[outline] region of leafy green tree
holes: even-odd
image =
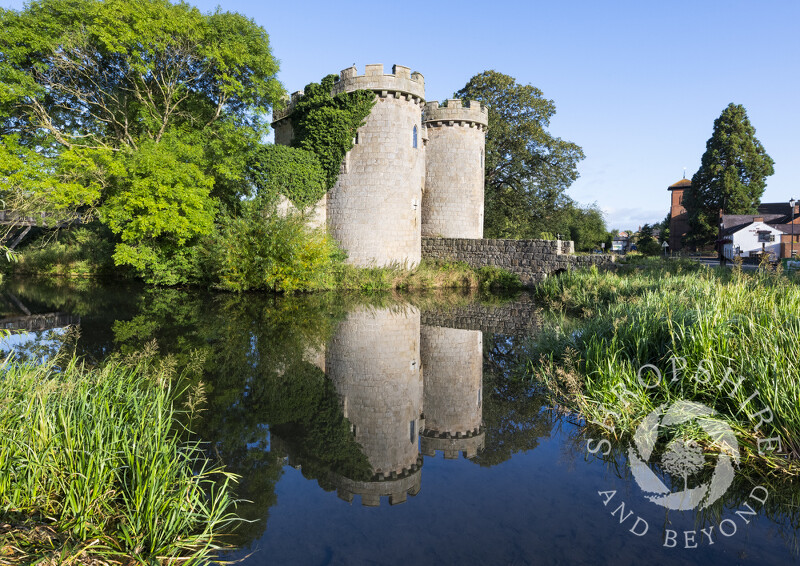
[[[60,171],[66,162],[90,164],[99,191],[85,195],[83,207],[97,206],[122,243],[115,260],[137,266],[147,277],[165,270],[163,281],[186,281],[186,273],[169,273],[173,258],[188,253],[180,248],[193,245],[201,235],[210,233],[215,210],[236,210],[249,187],[246,171],[247,155],[265,131],[267,107],[283,93],[275,77],[278,68],[264,30],[242,15],[218,11],[207,15],[184,3],[174,4],[168,0],[39,0],[28,3],[23,11],[0,10],[0,138],[14,134],[20,145],[52,162],[45,170]],[[176,163],[168,154],[177,148],[183,164],[177,172],[169,170]],[[165,216],[173,215],[172,223],[164,223]]]
[[[555,111],[555,103],[545,98],[540,90],[531,85],[520,85],[513,77],[491,70],[474,76],[462,89],[455,93],[455,97],[479,101],[489,108],[489,121],[486,139],[485,162],[485,209],[484,232],[487,237],[537,237],[543,231],[553,231],[552,226],[558,223],[557,213],[564,203],[564,192],[578,176],[577,165],[584,156],[582,149],[575,144],[553,136],[546,130]]]
[[[720,209],[727,214],[742,214],[755,213],[766,185],[766,178],[774,173],[773,162],[755,135],[755,128],[751,125],[744,106],[730,103],[715,121],[712,137],[707,141],[706,150],[702,157],[701,166],[692,178],[691,186],[684,195],[684,205],[688,212],[690,232],[689,240],[696,245],[705,245],[713,242],[717,238]]]
[[[571,217],[569,223],[569,237],[574,241],[576,251],[590,251],[601,248],[601,243],[606,243],[609,250],[611,245],[608,245],[609,237],[602,211],[595,204],[585,207],[573,206],[571,212]]]
[[[645,255],[651,256],[655,256],[660,254],[662,250],[657,240],[654,238],[653,233],[655,227],[645,223],[640,229],[638,234],[636,243],[638,251]]]

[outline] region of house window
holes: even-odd
[[[775,236],[771,232],[765,231],[758,231],[758,242],[760,243],[775,242]]]
[[[418,130],[416,124],[413,128],[413,148],[417,149],[418,145]]]
[[[353,139],[353,145],[357,145],[359,142],[359,135],[357,131]]]

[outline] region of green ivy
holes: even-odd
[[[325,172],[326,178],[325,190],[320,193],[318,198],[322,197],[326,191],[333,187],[338,177],[340,166],[347,152],[352,148],[357,129],[362,126],[375,103],[375,95],[371,91],[361,90],[331,95],[337,76],[332,74],[323,78],[320,83],[312,83],[306,86],[291,116],[294,137],[292,143],[294,147],[310,151],[316,155]]]
[[[313,205],[327,192],[326,173],[315,153],[304,149],[278,145],[263,145],[255,150],[251,162],[250,173],[260,197],[270,201],[280,195],[286,196],[297,209],[303,210]]]

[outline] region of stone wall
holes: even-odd
[[[425,186],[422,203],[422,236],[457,238],[483,238],[485,129],[488,123],[488,111],[476,101],[455,100],[448,100],[446,106],[440,106],[437,101],[425,104],[423,119],[428,140],[426,144],[426,167]]]
[[[531,286],[544,280],[548,275],[590,265],[611,265],[615,258],[611,255],[602,255],[578,256],[573,255],[574,243],[570,241],[538,240],[473,239],[459,238],[440,238],[424,237],[422,241],[422,258],[464,262],[473,267],[494,266],[502,268],[519,275],[524,285]]]

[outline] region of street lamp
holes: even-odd
[[[789,200],[790,208],[790,215],[791,221],[790,219],[791,229],[791,248],[790,259],[794,260],[794,208],[797,201],[793,198]]]

